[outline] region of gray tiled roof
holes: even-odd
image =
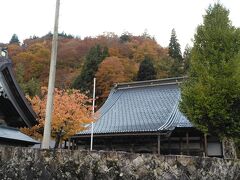
[[[12,104],[14,108],[20,116],[22,123],[21,122],[21,127],[25,127],[26,126],[31,127],[37,124],[38,122],[36,119],[36,115],[32,108],[25,97],[21,89],[16,81],[14,74],[13,75],[12,63],[10,59],[3,57],[0,56],[0,96],[3,96],[10,101],[10,104]],[[15,127],[19,127],[19,124],[15,123],[12,123],[11,126]],[[9,117],[9,114],[5,115]],[[4,105],[2,103],[1,106],[3,106]],[[5,107],[7,105],[5,104],[4,104]]]
[[[183,80],[179,78],[178,79],[170,79],[150,81],[132,83],[128,84],[120,84],[115,86],[112,90],[107,100],[104,104],[99,111],[99,116],[98,120],[94,124],[94,134],[118,133],[139,132],[161,131],[166,130],[171,130],[177,127],[192,127],[191,123],[186,119],[178,109],[178,105],[180,97],[180,89],[178,84],[175,80]],[[90,129],[79,133],[77,135],[90,134]]]
[[[0,138],[11,140],[13,141],[13,140],[25,142],[32,144],[39,144],[39,142],[24,134],[19,131],[18,129],[12,128],[1,126],[0,127]]]

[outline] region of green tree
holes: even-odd
[[[120,36],[120,42],[125,43],[125,42],[129,42],[131,40],[131,36],[132,36],[129,32],[125,32],[121,34],[123,35]]]
[[[31,78],[29,81],[25,82],[24,80],[24,76],[25,72],[24,65],[21,63],[20,63],[16,65],[16,79],[20,87],[24,93],[32,97],[36,95],[39,95],[40,91],[40,85],[39,81],[35,78]]]
[[[72,87],[76,89],[80,89],[82,91],[87,91],[92,92],[93,80],[94,77],[98,69],[99,64],[107,57],[109,56],[107,47],[102,48],[100,45],[95,45],[95,46],[91,48],[86,57],[81,73],[75,80],[73,83]]]
[[[173,57],[173,62],[170,72],[172,76],[180,76],[182,75],[183,63],[183,59],[182,57],[180,43],[179,45],[175,29],[172,29],[170,41],[169,46],[169,55],[172,59]]]
[[[13,34],[9,43],[12,44],[20,44],[20,42],[17,35],[15,34]]]
[[[182,100],[180,103],[180,109],[193,124],[199,129],[204,132],[221,137],[239,138],[240,134],[240,78],[239,74],[240,66],[240,56],[238,55],[240,48],[239,30],[232,26],[231,22],[229,19],[229,11],[225,9],[222,5],[217,3],[207,9],[204,18],[203,24],[198,26],[197,31],[195,35],[194,44],[191,55],[189,77],[182,87]]]
[[[187,74],[187,73],[189,69],[190,62],[191,56],[191,47],[187,45],[185,48],[183,55],[183,74]]]
[[[148,58],[150,57],[145,57],[143,61],[141,62],[138,73],[137,78],[138,81],[149,80],[157,79],[156,78],[156,71],[153,64],[152,59]]]
[[[35,78],[30,79],[26,84],[25,89],[25,94],[27,94],[31,97],[33,97],[40,94],[40,85],[39,81]]]

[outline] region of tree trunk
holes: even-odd
[[[61,139],[63,128],[62,126],[61,128],[57,134],[56,137],[54,149],[56,149],[60,146],[59,145]]]

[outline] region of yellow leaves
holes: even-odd
[[[85,129],[85,125],[92,122],[90,107],[87,105],[91,101],[85,95],[80,93],[80,91],[76,90],[63,90],[55,89],[54,96],[54,108],[52,116],[52,137],[56,136],[56,134],[62,127],[64,132],[63,139],[67,139],[68,137],[73,135],[80,131]],[[39,125],[34,126],[30,129],[26,128],[22,128],[21,130],[31,136],[34,136],[38,138],[41,137],[41,134],[43,131],[45,117],[45,113],[47,97],[47,87],[42,87],[41,90],[41,97],[36,96],[32,98],[28,97],[27,98],[30,102],[38,116],[39,120]]]

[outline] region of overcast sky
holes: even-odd
[[[197,26],[202,23],[202,17],[209,5],[218,0],[61,0],[59,27],[59,32],[65,32],[82,38],[86,36],[95,36],[107,32],[113,32],[120,35],[126,30],[134,35],[140,35],[146,30],[150,35],[154,36],[160,45],[164,47],[168,46],[172,27],[176,29],[178,39],[183,50],[187,44],[190,44]],[[54,14],[56,0],[0,0],[0,15],[1,19],[0,34],[0,42],[8,43],[13,33],[16,33],[21,41],[33,35],[42,36],[53,30]],[[230,17],[235,27],[240,27],[240,0],[219,0],[225,7],[230,10]]]

